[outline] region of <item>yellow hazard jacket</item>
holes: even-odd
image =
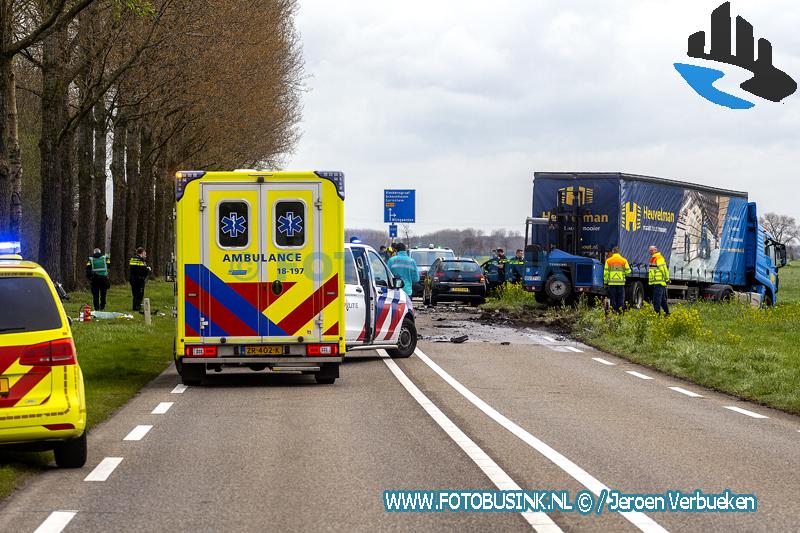
[[[670,281],[668,268],[664,258],[660,252],[657,252],[652,255],[648,267],[648,281],[650,285],[659,285],[666,286]]]
[[[626,278],[631,272],[628,261],[619,254],[614,254],[606,260],[604,270],[604,282],[606,285],[613,286],[625,285]]]

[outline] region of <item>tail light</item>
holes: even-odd
[[[72,365],[77,363],[76,352],[73,340],[69,338],[65,338],[29,346],[23,350],[19,360],[20,365],[33,366],[55,366]]]
[[[191,357],[217,357],[217,345],[212,345],[210,346],[186,346],[185,351],[185,355]]]
[[[309,356],[329,356],[338,354],[338,344],[310,344],[306,346],[306,354]]]

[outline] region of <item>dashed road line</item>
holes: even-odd
[[[153,425],[137,425],[134,429],[129,432],[127,436],[122,440],[126,441],[139,441],[152,429]]]
[[[73,519],[77,513],[77,511],[53,511],[33,533],[60,533],[69,523]]]
[[[641,379],[646,380],[650,380],[655,379],[651,377],[635,371],[626,371],[626,373],[627,373]]]
[[[181,394],[185,392],[188,388],[188,386],[182,384],[178,384],[172,389],[171,393],[174,394]]]
[[[500,413],[477,396],[441,368],[418,348],[414,353],[445,381],[465,398],[492,419],[540,453],[599,497],[602,491],[611,491],[608,487],[560,453]],[[666,533],[665,529],[644,513],[632,511],[618,513],[642,531],[648,533]]]
[[[670,389],[690,397],[697,398],[703,398],[703,396],[697,393],[684,389],[680,387],[667,387]]]
[[[748,416],[753,418],[762,419],[766,419],[770,417],[741,408],[734,406],[722,406],[726,409]]]
[[[121,457],[105,457],[97,466],[97,467],[84,478],[84,481],[106,481],[123,460]]]
[[[608,366],[615,366],[616,364],[605,359],[597,357],[593,357],[592,360]]]
[[[564,348],[566,348],[568,350],[579,353],[583,353],[583,350],[581,350],[575,347],[571,346],[564,346]]]
[[[542,335],[541,337],[545,339],[546,340],[551,343],[555,343],[556,341],[555,339],[547,336]]]
[[[151,414],[166,414],[169,409],[173,406],[174,402],[160,402],[151,412]]]
[[[519,485],[504,471],[473,441],[460,429],[417,387],[388,355],[385,350],[379,349],[378,352],[389,369],[407,391],[428,414],[468,456],[500,490],[521,490]],[[528,511],[520,514],[538,533],[559,533],[563,531],[545,513]]]

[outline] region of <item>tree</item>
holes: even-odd
[[[768,212],[759,219],[760,224],[770,233],[775,240],[781,243],[788,244],[800,238],[800,227],[796,222],[795,218],[785,215]]]

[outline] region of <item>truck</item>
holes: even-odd
[[[604,296],[603,267],[608,253],[617,245],[632,268],[625,287],[627,306],[639,308],[649,296],[648,278],[649,246],[656,246],[667,261],[671,280],[667,290],[670,298],[726,300],[740,294],[756,305],[776,304],[779,284],[778,269],[786,264],[786,246],[774,239],[759,223],[756,203],[748,201],[747,193],[655,177],[615,172],[535,172],[531,216],[526,220],[523,288],[535,293],[537,301],[550,304],[570,303],[582,294]]]
[[[344,257],[344,175],[340,172],[319,171],[309,172],[242,170],[229,172],[181,171],[176,174],[175,232],[176,283],[175,287],[177,326],[174,354],[176,366],[184,384],[200,384],[207,370],[221,371],[230,368],[313,374],[318,383],[332,384],[339,375],[339,366],[345,353]]]

